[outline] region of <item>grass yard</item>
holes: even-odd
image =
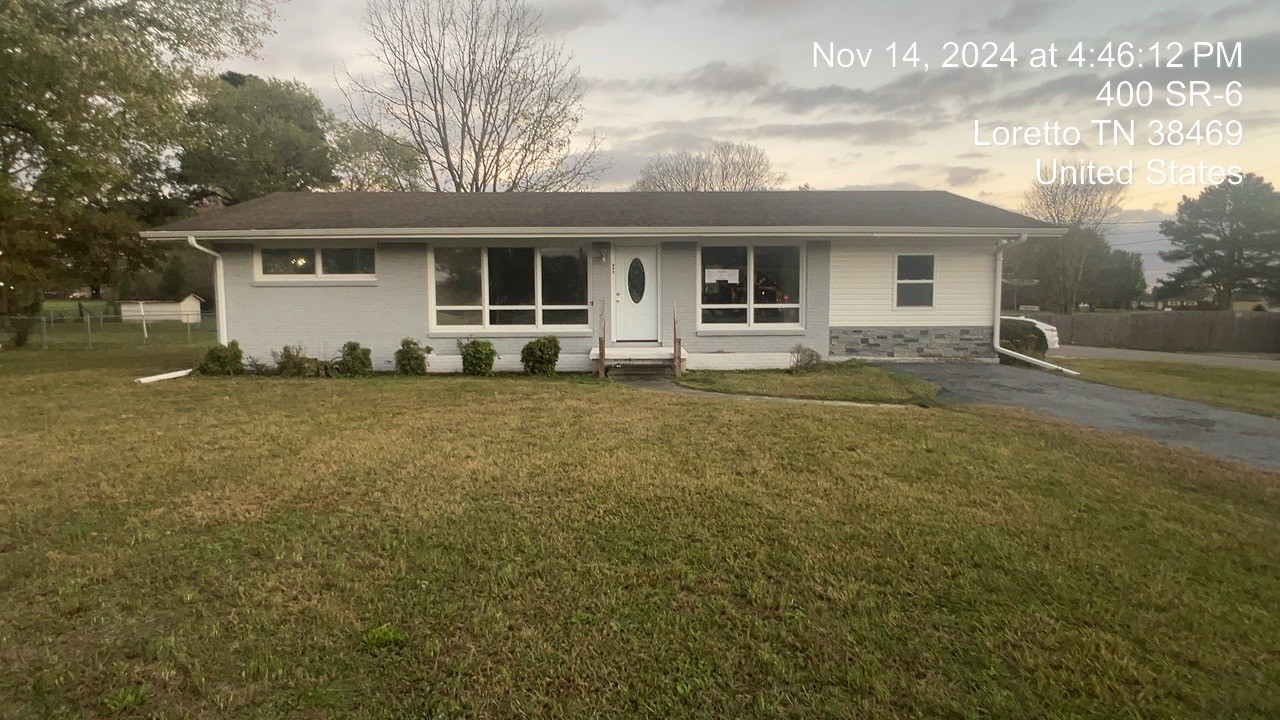
[[[1102,433],[1012,410],[961,406],[874,409],[765,403],[654,393],[587,378],[186,379],[138,387],[136,376],[191,366],[201,351],[178,345],[89,351],[0,350],[0,717],[436,718],[453,717],[1142,717],[1273,718],[1280,715],[1280,476],[1131,437]]]
[[[939,389],[932,383],[853,361],[829,363],[817,370],[798,372],[779,370],[719,371],[690,371],[679,380],[680,384],[696,389],[733,394],[875,403],[914,404],[931,403]]]
[[[44,299],[41,305],[41,314],[73,317],[79,317],[79,311],[80,307],[96,315],[102,315],[108,308],[108,303],[102,299],[85,299],[81,300],[67,299]]]
[[[1104,384],[1190,400],[1280,419],[1280,372],[1176,363],[1124,360],[1078,359],[1062,359],[1065,365],[1082,373],[1080,378]]]

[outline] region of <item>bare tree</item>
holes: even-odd
[[[1036,181],[1024,195],[1023,212],[1034,218],[1071,229],[1065,237],[1037,239],[1009,250],[1008,274],[1015,279],[1038,279],[1037,294],[1060,312],[1072,313],[1078,305],[1084,283],[1107,259],[1110,249],[1105,238],[1106,227],[1118,214],[1127,191],[1127,186],[1058,182],[1043,184]]]
[[[372,57],[379,71],[371,77],[358,77],[346,71],[343,89],[353,122],[396,139],[422,156],[422,185],[431,190],[461,192],[574,190],[587,186],[602,169],[595,137],[575,151],[572,141],[582,117],[582,92],[577,69],[563,47],[541,37],[540,15],[522,0],[370,0],[364,24],[373,42]]]
[[[1024,212],[1034,218],[1054,224],[1095,231],[1099,231],[1119,214],[1121,204],[1127,192],[1127,186],[1116,184],[1098,184],[1068,183],[1058,179],[1053,183],[1044,185],[1036,180],[1024,195]]]
[[[776,189],[786,179],[784,174],[774,171],[770,159],[762,149],[751,144],[720,141],[703,153],[679,152],[651,158],[630,189],[634,191],[748,191]]]

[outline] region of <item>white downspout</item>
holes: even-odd
[[[993,348],[997,354],[1014,358],[1040,368],[1057,371],[1072,376],[1077,376],[1081,373],[1039,359],[1009,350],[1000,346],[1003,257],[1003,249],[1009,245],[1025,243],[1029,237],[1024,233],[1016,243],[998,242],[995,255],[994,272],[993,333]]]
[[[198,244],[195,237],[188,235],[187,240],[188,244],[193,248],[215,257],[215,307],[217,334],[217,340],[220,345],[226,345],[228,341],[228,336],[226,312],[224,261],[219,253]]]

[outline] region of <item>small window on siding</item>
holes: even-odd
[[[315,250],[310,248],[290,249],[271,248],[261,250],[262,274],[267,275],[316,275]]]
[[[922,255],[898,255],[896,269],[896,307],[933,307],[934,301],[935,255]]]
[[[322,266],[323,275],[373,275],[375,271],[375,253],[373,248],[326,248],[321,250]]]

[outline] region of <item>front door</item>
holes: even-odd
[[[617,341],[658,341],[658,293],[659,283],[657,262],[658,254],[656,246],[614,246],[613,282],[615,297],[615,337]]]

